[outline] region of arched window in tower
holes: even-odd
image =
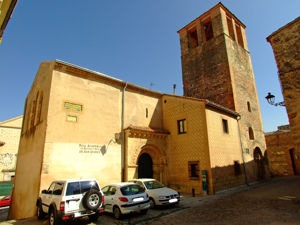
[[[237,41],[240,46],[244,47],[244,46],[241,30],[241,26],[237,24],[235,25],[237,37]]]
[[[249,134],[249,138],[250,140],[254,140],[254,133],[252,128],[250,126],[248,129]]]
[[[196,27],[193,28],[189,30],[188,31],[188,35],[189,47],[190,49],[194,48],[198,46],[198,37]]]
[[[35,105],[34,118],[34,125],[35,127],[38,123],[37,117],[37,113],[39,105],[38,106],[39,96],[39,90],[36,95],[35,101]]]
[[[36,96],[32,103],[31,113],[30,118],[30,127],[29,129],[33,127],[34,127],[35,123],[36,109],[37,101],[39,93],[38,91],[36,95]]]
[[[234,41],[235,39],[233,27],[232,18],[228,16],[226,16],[227,20],[227,23],[229,35]]]
[[[42,110],[43,96],[43,92],[41,92],[38,103],[37,119],[37,124],[41,122],[41,114]]]
[[[249,112],[251,112],[251,106],[249,101],[247,101],[247,107]]]
[[[213,34],[213,30],[212,23],[210,19],[209,19],[204,22],[203,23],[203,28],[206,40],[207,41],[213,38],[214,37]]]
[[[26,97],[24,112],[22,123],[22,133],[23,135],[26,131],[26,120],[28,120],[28,115],[27,117],[28,111],[27,113],[28,108],[27,103],[28,105],[28,100]]]

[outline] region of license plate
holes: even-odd
[[[139,202],[144,200],[144,198],[142,197],[138,197],[140,198],[135,198],[134,197],[133,202]]]
[[[170,198],[169,203],[173,203],[179,201],[176,199],[171,199]]]
[[[77,201],[69,201],[69,209],[71,210],[75,210],[79,208],[79,207],[77,203]]]
[[[74,212],[74,217],[78,217],[81,216],[81,213],[77,212],[75,214]]]

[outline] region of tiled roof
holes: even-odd
[[[169,134],[169,132],[165,130],[152,128],[148,127],[143,127],[130,125],[130,126],[125,129],[126,130],[130,130],[139,131],[152,133],[161,134]]]

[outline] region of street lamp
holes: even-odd
[[[285,102],[284,101],[276,103],[275,102],[275,96],[273,95],[269,92],[267,96],[265,97],[268,103],[275,106],[285,106]]]

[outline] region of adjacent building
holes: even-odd
[[[300,35],[299,37],[300,29],[300,16],[294,20],[286,25],[282,27],[270,35],[267,40],[272,46],[278,69],[278,74],[280,81],[287,111],[288,116],[290,125],[291,134],[293,138],[293,142],[295,146],[295,159],[300,160],[300,91],[299,93],[300,87]]]
[[[295,154],[295,147],[289,125],[279,126],[277,131],[265,133],[266,144],[268,153],[269,167],[272,176],[290,176],[300,174],[300,163]]]
[[[0,182],[7,181],[13,181],[15,174],[16,164],[19,144],[22,125],[23,116],[19,116],[5,121],[0,122]]]
[[[12,14],[17,3],[17,0],[0,0],[0,45],[1,43],[3,34],[5,29],[7,25],[9,20],[10,20]]]

